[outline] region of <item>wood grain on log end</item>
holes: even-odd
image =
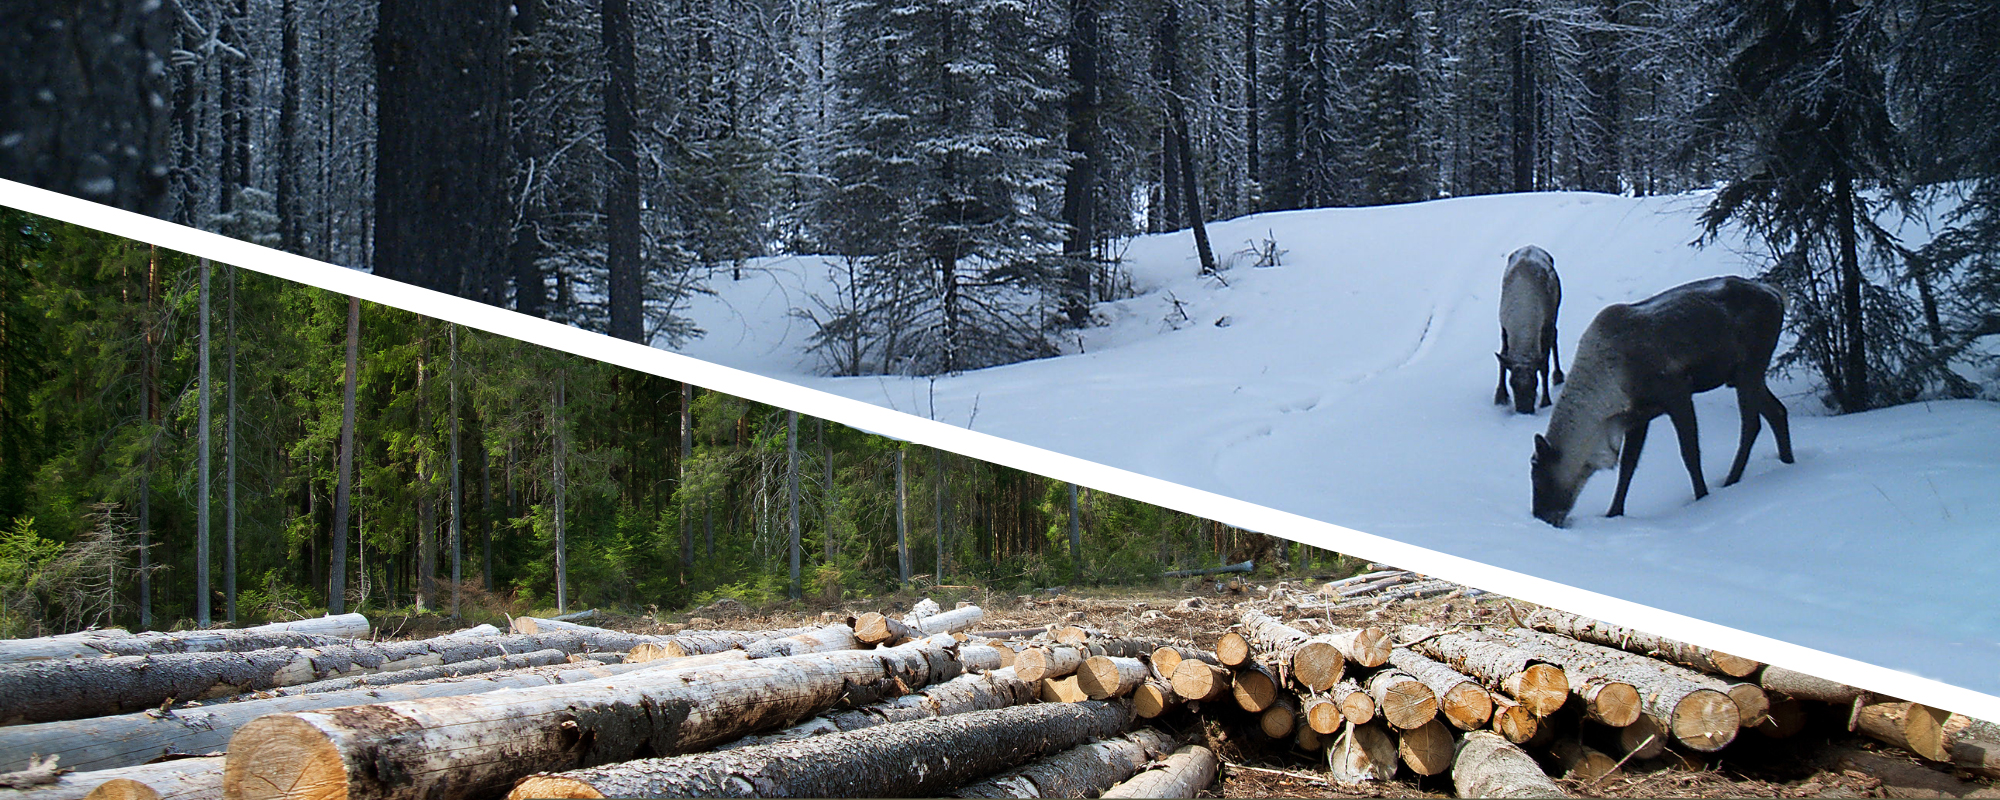
[[[1440,706],[1447,721],[1460,730],[1470,731],[1484,727],[1491,718],[1494,706],[1489,692],[1473,683],[1465,682],[1451,687],[1441,699]]]
[[[1224,666],[1237,667],[1249,662],[1252,654],[1249,642],[1243,635],[1233,632],[1222,634],[1216,645],[1215,651],[1218,658]]]
[[[1072,675],[1060,678],[1043,679],[1041,686],[1041,698],[1043,702],[1068,703],[1078,703],[1089,699],[1079,686],[1078,676]]]
[[[84,800],[159,800],[160,794],[151,787],[141,782],[125,778],[115,778],[99,785],[84,796]]]
[[[1562,668],[1549,664],[1532,664],[1511,682],[1514,686],[1514,697],[1532,714],[1544,717],[1554,713],[1564,705],[1570,693],[1570,684],[1566,673]]]
[[[1079,686],[1090,699],[1100,700],[1124,696],[1136,688],[1145,678],[1148,672],[1144,663],[1134,658],[1125,658],[1106,656],[1093,656],[1086,660],[1078,672]]]
[[[1294,677],[1312,691],[1325,691],[1339,683],[1344,674],[1346,657],[1331,644],[1323,641],[1310,641],[1296,649],[1292,659],[1292,670]]]
[[[1711,650],[1707,655],[1712,665],[1723,674],[1735,678],[1744,678],[1750,676],[1764,665],[1760,662],[1718,651]]]
[[[668,645],[656,643],[642,643],[632,648],[626,655],[624,663],[644,663],[675,657],[670,654]]]
[[[1155,649],[1150,656],[1150,664],[1155,672],[1161,677],[1170,680],[1183,657],[1176,648],[1169,646],[1164,646]]]
[[[1394,727],[1401,730],[1410,730],[1424,725],[1436,716],[1438,708],[1437,696],[1428,686],[1405,673],[1395,670],[1384,670],[1371,677],[1369,683],[1369,695],[1384,718]]]
[[[1134,712],[1140,717],[1147,719],[1157,718],[1172,708],[1180,704],[1181,698],[1166,682],[1156,679],[1152,679],[1143,683],[1133,691]]]
[[[559,775],[534,775],[521,780],[507,796],[511,800],[518,798],[528,798],[562,800],[596,800],[605,796],[584,782]]]
[[[1575,688],[1576,693],[1584,701],[1587,714],[1593,719],[1611,727],[1621,728],[1634,724],[1642,715],[1641,699],[1636,689],[1627,683],[1605,679],[1591,678]]]
[[[1676,704],[1670,724],[1670,730],[1675,740],[1692,749],[1701,752],[1715,752],[1733,741],[1740,727],[1740,713],[1736,704],[1727,694],[1709,689],[1702,689],[1689,693]]]
[[[1324,735],[1333,735],[1338,733],[1346,720],[1341,708],[1341,704],[1325,697],[1316,697],[1307,700],[1305,706],[1306,726]]]
[[[1271,707],[1278,697],[1278,687],[1272,676],[1263,669],[1240,669],[1235,675],[1232,683],[1231,692],[1239,707],[1248,712],[1259,713]]]
[[[1379,667],[1388,661],[1393,651],[1394,641],[1386,631],[1375,627],[1361,628],[1353,639],[1352,656],[1356,664],[1365,668]]]
[[[1510,742],[1517,744],[1528,742],[1536,736],[1542,726],[1539,718],[1523,703],[1509,702],[1502,698],[1496,698],[1492,720],[1492,729]]]
[[[1398,752],[1403,764],[1419,775],[1429,776],[1443,773],[1451,767],[1454,755],[1455,741],[1448,727],[1443,721],[1434,718],[1417,728],[1402,731],[1398,739]]]
[[[1212,701],[1228,694],[1232,683],[1232,674],[1229,670],[1192,659],[1182,661],[1176,669],[1171,681],[1175,692],[1185,699],[1193,701]]]
[[[223,784],[225,795],[233,800],[265,800],[269,798],[306,798],[310,800],[335,800],[349,796],[347,767],[340,750],[320,729],[294,715],[272,715],[259,718],[245,725],[231,738],[224,767]]]

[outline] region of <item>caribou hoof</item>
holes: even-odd
[[[1540,401],[1540,407],[1546,408],[1552,405],[1552,401],[1550,397],[1546,395],[1543,395]]]

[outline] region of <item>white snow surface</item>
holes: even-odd
[[[2000,694],[2000,405],[1980,399],[1922,403],[1845,416],[1829,415],[1805,378],[1773,378],[1773,388],[1790,409],[1797,464],[1780,464],[1768,427],[1759,437],[1742,483],[1721,488],[1739,433],[1733,392],[1723,389],[1697,397],[1703,464],[1712,495],[1696,502],[1667,420],[1657,419],[1622,518],[1605,518],[1616,470],[1596,474],[1564,530],[1531,517],[1528,458],[1549,411],[1523,417],[1491,402],[1498,376],[1497,301],[1506,254],[1529,243],[1551,251],[1564,286],[1559,338],[1564,367],[1590,318],[1605,304],[1638,300],[1691,279],[1756,271],[1740,238],[1696,248],[1703,195],[1634,199],[1575,192],[1452,199],[1401,206],[1269,213],[1210,225],[1214,248],[1230,263],[1222,281],[1198,277],[1190,233],[1140,237],[1125,254],[1139,296],[1097,307],[1100,325],[1083,333],[1068,355],[936,379],[823,377],[805,345],[812,325],[791,313],[831,290],[826,260],[771,258],[732,282],[725,273],[687,311],[708,333],[681,353],[1151,476],[1989,694]],[[1269,236],[1287,251],[1279,268],[1253,268],[1239,251]]]

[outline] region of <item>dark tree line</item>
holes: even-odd
[[[444,6],[350,0],[309,6],[293,0],[184,0],[164,6],[108,1],[73,19],[28,4],[11,10],[4,52],[30,70],[0,101],[13,142],[0,153],[7,175],[626,338],[670,344],[700,333],[680,312],[690,296],[778,254],[825,254],[835,290],[802,303],[829,371],[937,374],[1051,354],[1064,329],[1089,324],[1090,304],[1121,292],[1116,243],[1134,234],[1194,228],[1204,271],[1236,242],[1206,243],[1202,222],[1265,210],[1409,202],[1444,196],[1552,190],[1655,194],[1724,187],[1708,214],[1713,230],[1742,225],[1770,247],[1769,274],[1792,294],[1799,344],[1788,361],[1822,374],[1838,407],[1851,410],[1970,388],[1961,368],[1993,318],[1992,141],[1993,9],[1971,0],[924,0],[455,0]],[[1955,214],[1935,242],[1904,242],[1879,221],[1905,210]]]

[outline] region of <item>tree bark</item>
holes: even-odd
[[[1036,702],[1040,686],[1020,680],[1009,668],[963,675],[894,699],[863,707],[832,712],[770,734],[746,737],[717,747],[718,751],[798,739],[895,723],[1016,706]]]
[[[1170,682],[1157,677],[1147,679],[1133,691],[1133,702],[1135,713],[1142,718],[1154,719],[1181,705],[1183,699],[1174,689]]]
[[[852,629],[843,624],[820,627],[786,637],[768,639],[747,644],[742,649],[752,659],[793,656],[813,653],[860,649],[862,644],[854,635]]]
[[[225,433],[226,487],[224,553],[224,582],[225,620],[232,625],[237,622],[236,537],[237,504],[236,499],[237,452],[236,447],[237,391],[236,352],[236,320],[237,314],[236,291],[238,268],[231,265],[229,285],[226,354],[227,368],[226,429]]]
[[[1331,696],[1338,705],[1340,715],[1345,719],[1358,725],[1376,717],[1376,705],[1372,696],[1356,678],[1349,678],[1343,680],[1331,690]]]
[[[18,792],[0,789],[0,797],[28,800],[198,800],[222,800],[222,756],[187,758],[114,769],[63,774],[53,783]]]
[[[1445,665],[1407,649],[1398,649],[1391,655],[1390,664],[1424,682],[1438,699],[1439,709],[1447,721],[1460,730],[1469,731],[1484,727],[1491,717],[1492,701],[1490,694],[1475,681]]]
[[[171,94],[168,61],[175,45],[173,9],[163,4],[73,4],[24,6],[0,27],[0,50],[9,65],[9,91],[0,98],[0,137],[9,141],[0,151],[0,177],[159,218],[167,213],[172,104],[163,101]]]
[[[1213,751],[1200,745],[1189,745],[1179,749],[1161,762],[1104,791],[1099,797],[1106,798],[1195,798],[1210,786],[1219,767],[1219,760]]]
[[[552,432],[554,454],[553,461],[552,499],[554,508],[556,602],[558,613],[566,612],[567,590],[567,570],[564,511],[567,491],[567,473],[564,462],[566,437],[564,375],[558,371],[554,393],[550,423]]]
[[[1399,765],[1398,744],[1385,724],[1378,722],[1357,724],[1349,722],[1345,726],[1329,753],[1329,769],[1334,780],[1343,784],[1354,784],[1371,781],[1384,782],[1393,779]]]
[[[868,704],[885,694],[956,677],[955,642],[945,637],[884,650],[825,653],[686,670],[639,671],[624,676],[562,688],[375,705],[271,716],[244,726],[230,742],[224,788],[238,798],[323,796],[321,792],[343,790],[349,798],[469,798],[496,792],[535,772],[586,767],[652,754],[688,752],[826,710],[840,703]]]
[[[493,672],[549,666],[569,663],[570,654],[560,649],[550,648],[528,653],[495,656],[424,667],[420,667],[332,679],[274,689],[268,693],[277,696],[291,696],[341,691],[376,686],[392,685],[444,678],[455,678]]]
[[[1715,752],[1734,739],[1742,722],[1736,702],[1724,693],[1707,687],[1685,674],[1685,670],[1645,658],[1551,634],[1522,631],[1519,640],[1536,641],[1573,654],[1561,663],[1568,674],[1597,675],[1628,684],[1638,691],[1642,710],[1665,721],[1674,739],[1698,752]]]
[[[199,338],[197,446],[197,467],[195,575],[195,599],[194,608],[197,627],[206,628],[211,624],[210,553],[211,472],[210,467],[211,435],[210,322],[210,288],[211,266],[209,258],[201,258],[199,272]]]
[[[1504,798],[1551,798],[1568,796],[1545,775],[1533,758],[1500,736],[1488,732],[1480,731],[1467,734],[1458,749],[1451,771],[1454,788],[1459,797]]]
[[[1364,685],[1370,698],[1385,720],[1398,730],[1412,730],[1425,724],[1437,716],[1438,700],[1435,692],[1422,681],[1404,671],[1392,667],[1383,669],[1370,676]]]
[[[664,646],[667,656],[677,658],[743,648],[756,642],[801,634],[816,630],[818,625],[799,628],[779,629],[764,631],[705,631],[679,634],[664,638],[658,643]]]
[[[896,513],[897,548],[900,586],[905,589],[909,587],[910,567],[907,536],[907,493],[905,467],[905,451],[899,447],[895,453]]]
[[[920,619],[914,624],[894,619],[876,612],[868,612],[856,618],[853,629],[857,638],[864,644],[892,642],[942,633],[958,633],[969,629],[985,616],[983,610],[977,606],[967,606]]]
[[[1506,694],[1518,701],[1536,716],[1546,716],[1561,708],[1570,694],[1569,682],[1562,668],[1505,643],[1471,633],[1446,633],[1419,626],[1406,626],[1398,633],[1404,641],[1412,642],[1410,648],[1419,654],[1439,662],[1475,679],[1488,689]]]
[[[1949,716],[1948,712],[1914,703],[1896,702],[1875,704],[1862,707],[1855,718],[1856,730],[1884,743],[1897,747],[1932,761],[1952,762],[1952,746],[1943,732],[1942,723]]]
[[[1171,751],[1176,742],[1167,735],[1149,728],[1075,747],[953,791],[949,796],[967,798],[1067,798],[1095,796],[1132,775],[1149,762]]]
[[[449,508],[451,519],[449,530],[449,547],[451,551],[451,615],[454,620],[460,617],[460,590],[462,582],[461,559],[462,548],[461,544],[463,507],[462,500],[459,422],[460,408],[458,398],[458,348],[457,337],[458,325],[448,322],[449,351],[448,368],[448,409],[450,444],[449,448],[450,492]]]
[[[1567,612],[1544,608],[1536,610],[1524,622],[1525,627],[1663,660],[1696,670],[1739,678],[1751,675],[1761,666],[1759,662],[1653,635]]]
[[[328,609],[330,614],[339,615],[345,610],[345,571],[349,518],[351,507],[354,436],[356,420],[356,393],[358,384],[360,324],[360,299],[351,296],[348,303],[346,357],[336,493],[330,551]]]
[[[152,632],[135,635],[100,631],[32,639],[0,640],[0,664],[66,658],[201,652],[240,652],[277,647],[311,647],[341,643],[343,639],[367,637],[371,628],[365,617],[359,613],[323,617],[247,628],[176,632]]]
[[[1135,690],[1147,678],[1149,671],[1147,665],[1140,659],[1108,656],[1092,656],[1084,662],[1079,672],[1079,686],[1091,700],[1102,700],[1123,697]]]
[[[1073,482],[1067,486],[1069,511],[1068,520],[1069,542],[1069,553],[1073,561],[1073,582],[1080,585],[1083,581],[1083,567],[1084,559],[1080,531],[1080,517],[1078,497],[1078,487]]]
[[[1187,659],[1178,665],[1171,681],[1174,691],[1188,701],[1207,702],[1218,700],[1230,694],[1232,686],[1234,673],[1230,670],[1197,660]]]
[[[1774,691],[1795,699],[1811,700],[1838,705],[1848,705],[1865,693],[1865,690],[1776,666],[1766,666],[1758,676],[1758,684],[1767,691]]]
[[[1132,719],[1128,710],[1115,704],[1086,702],[1070,704],[1035,704],[921,720],[714,753],[642,760],[555,775],[537,775],[519,783],[509,798],[556,798],[640,796],[792,796],[797,797],[928,796],[1030,759],[1125,731]]]
[[[640,261],[641,230],[639,181],[634,119],[634,98],[637,93],[635,39],[629,0],[604,0],[600,6],[601,38],[606,67],[603,99],[606,161],[608,170],[604,209],[606,237],[606,265],[609,276],[610,335],[630,342],[644,341],[643,290]]]
[[[1359,667],[1372,669],[1387,663],[1393,648],[1393,642],[1385,631],[1372,626],[1355,629],[1338,629],[1330,633],[1312,637],[1300,645],[1292,660],[1293,670],[1300,680],[1316,691],[1322,691],[1339,682],[1341,661],[1350,661]],[[1332,678],[1332,683],[1327,683],[1329,674]]]
[[[592,666],[570,664],[483,674],[467,678],[354,689],[345,691],[210,704],[158,714],[153,711],[38,724],[0,727],[0,770],[26,764],[32,754],[60,755],[64,764],[83,770],[98,770],[145,764],[163,754],[201,754],[224,750],[237,728],[265,715],[390,701],[473,694],[507,688],[521,688],[580,682],[648,668],[647,664]]]

